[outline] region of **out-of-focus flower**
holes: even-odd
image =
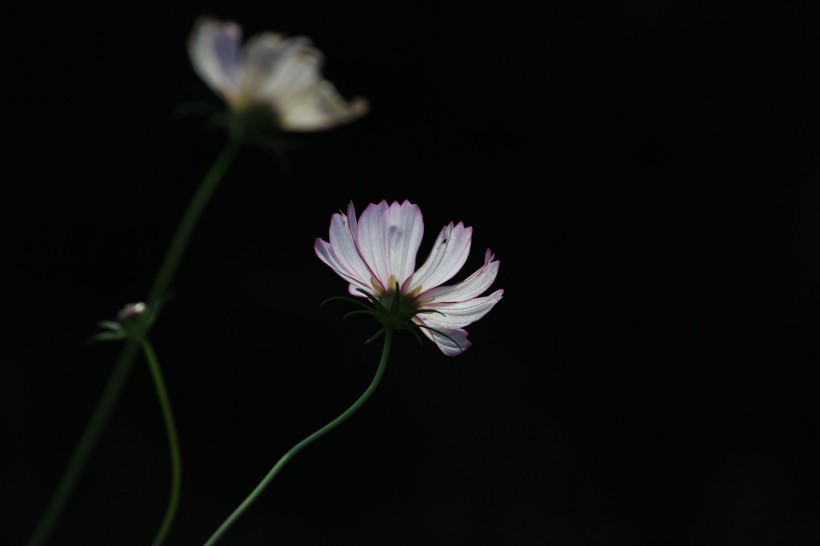
[[[130,337],[134,339],[141,340],[155,318],[155,310],[151,308],[143,302],[133,302],[125,305],[119,310],[116,316],[116,321],[105,320],[98,323],[102,331],[90,337],[86,343],[94,343],[100,341],[122,340]]]
[[[190,59],[198,75],[238,113],[266,114],[274,124],[284,131],[307,132],[327,129],[362,116],[369,109],[366,100],[358,98],[348,102],[341,97],[333,85],[322,77],[320,71],[323,61],[323,54],[313,47],[307,37],[290,37],[268,32],[253,36],[241,47],[242,29],[236,22],[218,20],[208,17],[201,17],[196,21],[188,42]]]
[[[147,312],[149,307],[143,302],[133,302],[125,305],[117,314],[117,321],[121,324],[132,322]]]
[[[349,291],[352,295],[365,297],[373,303],[375,310],[370,312],[387,327],[419,330],[434,342],[445,355],[456,356],[470,346],[465,327],[483,317],[502,298],[503,290],[499,289],[487,296],[481,296],[495,280],[499,264],[490,250],[486,251],[483,266],[463,281],[453,285],[442,286],[462,268],[468,256],[471,244],[472,227],[450,223],[442,229],[427,260],[419,268],[415,268],[416,256],[423,234],[422,216],[418,206],[405,200],[402,204],[382,202],[368,206],[357,220],[353,203],[349,204],[347,214],[337,213],[332,216],[328,242],[317,237],[314,248],[319,258],[350,284]]]

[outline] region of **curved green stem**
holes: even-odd
[[[181,485],[181,459],[178,436],[173,413],[162,373],[155,353],[149,340],[145,337],[142,341],[142,348],[149,366],[161,408],[165,424],[169,447],[171,466],[171,476],[172,480],[166,512],[161,525],[153,541],[151,546],[161,546],[165,539],[173,522],[178,507]]]
[[[335,428],[350,417],[354,413],[370,398],[380,382],[386,366],[390,350],[393,332],[392,328],[386,328],[384,345],[381,357],[375,376],[366,390],[347,410],[324,426],[298,443],[280,458],[257,486],[208,539],[204,546],[214,546],[233,524],[261,494],[285,465],[303,449]]]
[[[134,361],[139,349],[139,340],[129,339],[121,351],[99,401],[44,512],[25,546],[41,546],[46,543],[66,504],[107,422],[133,366]],[[147,304],[157,306],[169,287],[193,231],[204,209],[236,154],[238,146],[231,141],[216,160],[204,178],[182,217],[150,291]],[[155,320],[160,310],[155,308]]]

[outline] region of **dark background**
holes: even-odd
[[[820,186],[819,9],[816,3],[613,2],[606,5],[563,0],[526,8],[507,3],[458,10],[435,4],[204,2],[111,4],[107,7],[4,7],[6,50],[2,251],[4,276],[0,376],[3,446],[0,543],[21,545],[37,519],[91,413],[119,350],[116,344],[83,345],[101,319],[111,319],[124,303],[144,298],[181,212],[225,139],[201,117],[174,114],[184,101],[213,98],[191,70],[184,44],[195,17],[204,13],[237,20],[249,35],[266,29],[310,36],[327,57],[325,74],[346,97],[366,96],[373,107],[366,117],[344,128],[294,139],[286,159],[254,150],[243,150],[204,216],[174,284],[174,296],[152,334],[176,412],[184,459],[183,498],[168,545],[200,545],[289,447],[345,409],[370,382],[380,346],[361,344],[377,327],[362,319],[339,320],[345,307],[318,304],[347,286],[313,255],[313,238],[326,237],[330,216],[352,199],[360,212],[370,201],[410,199],[420,205],[427,227],[420,260],[440,227],[452,220],[475,226],[473,251],[461,278],[478,267],[487,246],[497,254],[505,297],[489,315],[469,328],[473,348],[453,360],[400,334],[380,388],[359,414],[295,458],[225,538],[224,544],[808,545],[820,542],[819,407]],[[163,518],[169,478],[165,432],[146,365],[139,362],[54,538],[52,544],[145,545]]]

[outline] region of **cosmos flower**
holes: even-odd
[[[321,77],[320,71],[323,61],[323,54],[313,47],[307,37],[289,37],[269,32],[253,36],[240,48],[242,29],[237,23],[201,17],[196,21],[188,42],[189,56],[198,75],[237,112],[260,111],[269,114],[282,130],[301,132],[324,130],[362,116],[368,109],[367,102],[361,97],[347,103],[331,83]]]
[[[471,244],[472,228],[450,222],[441,230],[426,261],[416,270],[416,257],[423,235],[422,216],[418,206],[407,201],[389,204],[384,201],[368,206],[357,220],[353,203],[349,204],[347,214],[337,213],[332,216],[328,242],[317,237],[314,247],[317,256],[348,283],[351,295],[364,297],[371,301],[376,309],[373,313],[384,325],[395,328],[419,330],[436,344],[445,355],[452,356],[460,354],[470,346],[465,327],[483,317],[502,298],[503,290],[499,289],[487,296],[480,296],[491,286],[497,275],[499,265],[490,249],[486,251],[483,266],[463,281],[443,287],[463,266],[468,256]]]

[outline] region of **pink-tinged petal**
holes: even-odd
[[[336,213],[332,216],[329,233],[329,241],[335,255],[340,263],[348,273],[362,283],[369,285],[373,274],[363,260],[357,248],[353,238],[350,222],[355,222],[355,211],[349,206],[350,216]]]
[[[503,296],[503,290],[499,289],[488,296],[476,298],[464,302],[442,303],[434,303],[424,306],[424,309],[430,309],[438,312],[424,314],[424,320],[433,327],[454,328],[463,328],[483,317],[486,313],[490,311]]]
[[[454,329],[438,327],[427,322],[426,317],[422,319],[418,316],[412,320],[421,327],[420,328],[424,335],[434,342],[439,349],[447,356],[458,356],[471,346],[471,342],[467,338],[467,332],[462,329]],[[432,327],[435,331],[428,329]]]
[[[353,240],[357,245],[358,237],[358,222],[353,202],[351,200],[348,205],[347,217],[350,230]]]
[[[188,51],[193,67],[202,80],[216,92],[229,101],[234,101],[238,94],[239,82],[239,49],[241,37],[241,28],[235,22],[225,22],[207,17],[200,17],[196,21],[188,42]]]
[[[401,204],[395,202],[388,206],[385,200],[380,203],[369,205],[358,220],[358,235],[357,240],[358,248],[365,262],[372,270],[376,279],[384,289],[389,289],[391,284],[397,282],[401,285],[413,272],[417,252],[423,233],[423,222],[418,206],[407,201]]]
[[[361,295],[355,288],[361,288],[372,294],[373,290],[369,283],[365,282],[352,272],[341,262],[332,245],[320,238],[316,238],[314,245],[315,252],[321,261],[330,267],[341,277],[350,283],[349,290],[351,294],[357,295]]]
[[[422,216],[418,206],[406,200],[401,204],[394,202],[388,209],[386,222],[388,233],[389,267],[391,275],[395,275],[397,281],[400,285],[415,272],[416,257],[423,235],[424,228]]]
[[[422,301],[447,302],[463,302],[474,298],[487,291],[496,278],[499,267],[499,262],[494,260],[494,256],[488,248],[485,257],[484,265],[462,282],[449,286],[440,286],[419,294],[418,300]]]
[[[300,93],[321,81],[320,68],[323,62],[323,57],[320,51],[311,46],[310,40],[305,37],[286,38],[281,35],[273,33],[263,33],[250,38],[244,49],[241,89],[244,96],[256,102],[269,102],[280,110],[283,102]]]
[[[444,227],[437,237],[430,255],[425,262],[408,281],[407,285],[402,288],[405,293],[420,289],[424,291],[437,287],[451,278],[461,269],[467,259],[471,244],[472,228],[464,226],[460,221],[456,226],[451,223]]]
[[[386,235],[384,225],[384,215],[388,207],[387,202],[383,201],[378,204],[369,204],[358,220],[356,243],[363,259],[373,273],[375,279],[380,285],[383,290],[389,279],[386,242]]]
[[[341,124],[347,123],[365,114],[369,109],[369,104],[365,99],[358,97],[349,102],[342,97],[331,83],[323,80],[287,99],[280,102],[280,122],[285,130],[301,132],[315,131],[328,129]]]

